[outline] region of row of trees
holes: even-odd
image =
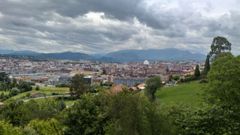
[[[111,135],[113,134],[120,135],[124,134],[139,135],[153,135],[166,134],[170,135],[174,133],[173,127],[164,115],[162,115],[156,104],[151,102],[144,96],[139,93],[134,93],[125,91],[116,95],[110,95],[106,93],[99,93],[98,95],[92,94],[87,94],[81,95],[80,99],[70,108],[63,108],[60,101],[48,101],[41,103],[33,101],[25,103],[13,103],[5,108],[0,112],[2,120],[0,123],[0,128],[6,135],[11,133],[17,132],[16,134],[33,134],[52,135],[80,135],[78,134],[89,135],[95,134],[102,135],[107,134]]]
[[[20,93],[21,93],[25,92],[30,91],[32,90],[32,86],[33,84],[29,82],[21,81],[18,82],[14,79],[11,80],[9,77],[9,75],[4,72],[1,72],[0,75],[0,91],[6,91],[9,93],[5,94],[2,92],[2,94],[0,96],[0,101],[6,100],[7,99]]]

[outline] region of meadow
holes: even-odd
[[[201,107],[204,103],[204,84],[197,82],[199,81],[196,81],[192,82],[180,84],[177,84],[177,86],[165,87],[162,88],[158,90],[156,94],[157,102],[164,106],[170,106],[179,104],[186,105],[192,107]]]
[[[35,90],[35,88],[32,89],[34,90],[26,92],[22,93],[21,93],[6,100],[5,102],[8,102],[14,100],[22,100],[30,98],[27,96],[30,96],[36,94],[40,94],[45,96],[60,95],[64,95],[69,94],[69,88],[65,87],[61,88],[53,87],[40,87],[40,90]]]

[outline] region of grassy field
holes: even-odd
[[[50,94],[54,93],[63,94],[69,93],[69,88],[65,87],[61,88],[63,87],[60,88],[54,87],[41,87],[39,91],[40,92],[42,92],[46,94]]]
[[[158,104],[159,103],[164,106],[170,106],[174,105],[179,104],[187,105],[193,107],[199,107],[204,103],[203,98],[204,89],[203,91],[204,84],[200,84],[200,83],[195,81],[195,82],[186,83],[182,84],[177,84],[179,85],[171,87],[167,87],[161,88],[156,94]],[[5,101],[6,102],[13,100],[26,99],[29,92],[31,94],[38,93],[42,93],[46,95],[46,96],[50,96],[54,93],[55,94],[64,94],[69,93],[69,88],[65,88],[47,87],[41,87],[39,91],[37,91],[35,90],[19,94]],[[73,103],[73,101],[66,101],[67,106],[68,105],[72,105]]]
[[[12,97],[5,101],[3,102],[7,102],[13,100],[17,100],[26,98],[26,97],[28,94],[28,92],[31,96],[32,94],[41,93],[47,95],[45,96],[50,96],[54,93],[55,94],[65,94],[69,93],[69,88],[64,88],[48,87],[40,87],[40,90],[36,91],[37,90],[32,90],[32,91],[21,93],[13,97]]]
[[[195,82],[186,83],[182,84],[178,84],[177,86],[171,87],[165,87],[159,90],[156,95],[157,99],[158,102],[162,105],[166,106],[170,106],[176,104],[180,104],[187,105],[193,107],[200,107],[203,103],[203,97],[204,89],[203,91],[204,84],[200,84],[200,83],[195,81]]]

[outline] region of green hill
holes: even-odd
[[[196,82],[185,83],[183,84],[179,84],[176,86],[170,87],[166,87],[162,88],[158,91],[156,95],[158,103],[159,102],[163,105],[170,106],[176,104],[180,104],[187,105],[193,107],[198,107],[202,105],[204,101],[203,98],[204,88],[204,84],[202,84],[198,82],[194,81]]]

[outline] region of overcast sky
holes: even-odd
[[[29,50],[41,52],[56,52],[69,51],[89,53],[104,53],[121,50],[130,49],[152,49],[177,48],[187,50],[198,53],[207,53],[207,52],[214,36],[226,36],[233,45],[233,53],[240,54],[240,0],[0,0],[0,49]]]

